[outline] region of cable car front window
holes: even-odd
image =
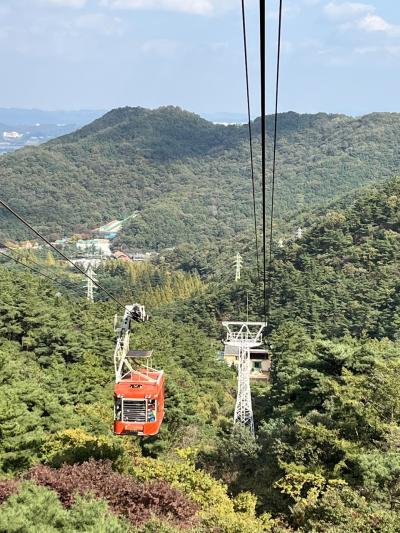
[[[146,422],[146,400],[138,399],[124,398],[123,403],[123,410],[122,421],[127,422]]]

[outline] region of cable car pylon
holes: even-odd
[[[254,423],[250,384],[251,360],[251,349],[261,345],[263,341],[263,332],[267,324],[266,322],[224,321],[221,323],[227,330],[226,338],[224,344],[233,348],[237,358],[236,365],[238,374],[237,383],[237,393],[234,417],[234,425],[239,424],[248,428],[253,437],[255,436]]]

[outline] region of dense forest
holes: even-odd
[[[3,198],[27,217],[51,238],[88,230],[114,218],[122,218],[136,211],[139,215],[123,231],[115,245],[121,247],[158,250],[186,243],[207,245],[221,239],[231,239],[251,226],[252,205],[247,127],[215,125],[195,115],[173,107],[156,109],[124,108],[114,110],[80,130],[39,147],[24,149],[0,159],[0,186]],[[291,112],[279,115],[277,214],[278,219],[301,212],[310,206],[325,205],[337,197],[365,185],[396,175],[399,167],[398,138],[400,127],[400,115],[393,113],[377,113],[357,118],[328,114],[302,115]],[[0,210],[0,235],[2,239],[26,236],[23,229]],[[255,139],[255,153],[259,155],[260,123],[258,118],[253,124]],[[268,120],[268,148],[272,149],[272,120]],[[256,157],[256,171],[258,177],[260,162]]]
[[[98,294],[95,304],[5,261],[0,266],[0,354],[2,371],[0,381],[0,531],[48,531],[242,533],[272,532],[393,533],[400,531],[400,405],[397,385],[400,368],[400,297],[398,269],[400,257],[400,180],[392,177],[302,216],[303,236],[294,240],[289,230],[282,246],[274,245],[272,308],[268,339],[274,357],[270,384],[252,388],[257,438],[232,427],[236,372],[217,360],[222,319],[245,317],[248,295],[250,319],[263,315],[253,247],[245,231],[236,242],[244,258],[242,279],[235,283],[231,243],[215,242],[205,247],[184,243],[158,257],[153,264],[105,263],[98,273],[99,280],[125,302],[139,300],[147,304],[153,320],[134,328],[132,343],[138,348],[154,348],[155,361],[167,374],[166,419],[159,437],[121,439],[112,435],[112,356],[114,341],[112,319],[117,308]],[[48,256],[35,259],[77,285],[82,282]]]
[[[302,239],[290,237],[280,246],[275,242],[271,275],[273,281],[271,323],[272,330],[286,320],[296,320],[311,334],[320,333],[330,338],[346,336],[396,339],[399,335],[400,319],[400,289],[399,272],[400,250],[400,178],[393,178],[332,204],[326,209],[311,211],[305,219]],[[176,313],[177,319],[193,320],[211,334],[215,334],[223,317],[227,314],[244,318],[246,314],[246,295],[249,295],[250,311],[253,317],[263,316],[260,285],[257,281],[254,250],[254,237],[248,234],[235,242],[236,249],[241,251],[245,262],[240,283],[234,283],[234,248],[218,246],[193,249],[187,246],[179,246],[165,255],[165,262],[174,268],[203,277],[207,282],[206,289],[186,302],[170,306],[168,313]]]

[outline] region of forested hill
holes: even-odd
[[[166,414],[160,434],[154,439],[120,438],[112,435],[112,356],[114,341],[112,318],[116,308],[109,302],[86,302],[44,278],[0,265],[0,366],[0,531],[55,531],[102,531],[117,533],[295,533],[398,533],[400,520],[400,408],[398,385],[400,366],[400,309],[398,269],[400,254],[400,178],[395,178],[358,193],[345,208],[341,202],[311,217],[302,238],[287,242],[275,252],[271,344],[273,351],[272,381],[266,386],[254,385],[253,400],[257,436],[254,441],[246,431],[232,430],[235,386],[235,371],[216,359],[218,345],[194,324],[211,327],[224,318],[246,318],[246,296],[250,296],[250,319],[263,315],[257,304],[254,270],[249,272],[246,256],[241,282],[228,284],[228,261],[224,265],[225,280],[215,274],[204,285],[199,278],[172,271],[171,256],[159,265],[112,262],[98,269],[99,280],[120,297],[145,302],[154,319],[133,328],[132,346],[153,348],[156,367],[163,367],[166,375]],[[170,251],[179,268],[187,261],[183,253],[178,265],[178,256],[186,246]]]
[[[135,247],[158,249],[184,242],[198,242],[230,237],[251,225],[251,189],[247,126],[227,126],[215,125],[195,115],[173,107],[156,109],[124,108],[114,110],[80,130],[39,147],[24,149],[0,159],[0,189],[3,197],[50,236],[89,229],[113,218],[121,218],[137,210],[140,214],[122,234],[120,243]],[[338,196],[374,181],[397,174],[400,166],[398,139],[400,132],[400,114],[373,114],[359,118],[325,114],[301,115],[292,112],[279,115],[277,215],[282,216],[313,206],[325,204]],[[2,229],[7,227],[7,236],[18,237],[18,230],[3,212],[0,219]],[[259,119],[254,123],[257,176],[259,176]],[[273,121],[268,120],[270,150]]]
[[[398,339],[400,323],[400,291],[399,272],[400,250],[400,178],[393,178],[354,194],[352,198],[332,203],[328,208],[309,214],[305,221],[303,237],[284,241],[282,247],[275,246],[272,274],[273,283],[271,319],[272,331],[288,321],[294,321],[306,328],[309,334],[336,338],[345,336]],[[174,267],[190,272],[197,272],[210,279],[205,293],[198,294],[189,302],[175,305],[176,319],[199,323],[210,332],[218,331],[220,321],[231,317],[246,318],[246,299],[248,295],[253,319],[262,316],[262,299],[256,295],[256,273],[253,246],[243,241],[241,251],[244,261],[240,283],[234,282],[233,249],[230,254],[215,247],[205,247],[194,250],[187,246],[180,246],[166,255],[167,261]],[[170,316],[174,309],[169,309],[166,316]]]

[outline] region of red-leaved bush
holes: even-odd
[[[183,527],[193,525],[198,506],[167,482],[163,481],[156,481],[145,483],[138,482],[133,477],[116,473],[112,470],[111,461],[96,461],[92,459],[82,464],[65,465],[58,469],[42,465],[38,465],[29,470],[24,477],[40,485],[45,486],[57,492],[62,503],[68,508],[74,501],[75,495],[89,493],[106,501],[113,512],[124,515],[134,524],[140,524],[145,522],[153,516],[171,521]]]
[[[7,498],[16,492],[18,491],[19,485],[16,481],[15,481],[11,479],[7,480],[0,480],[0,504],[2,504],[5,500],[9,499]]]

